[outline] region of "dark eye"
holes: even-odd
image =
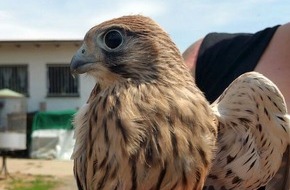
[[[110,49],[114,49],[120,46],[123,42],[123,36],[121,32],[117,30],[111,30],[107,32],[104,37],[104,42],[106,46]]]

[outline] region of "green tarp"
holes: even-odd
[[[63,111],[56,111],[38,112],[34,117],[32,129],[33,131],[37,130],[48,129],[66,129],[68,130],[73,129],[72,122],[73,116],[76,112],[76,110],[67,110]]]

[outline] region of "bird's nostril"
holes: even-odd
[[[81,53],[82,51],[82,54],[84,54],[86,50],[84,49],[82,49]]]

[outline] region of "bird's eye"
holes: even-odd
[[[107,47],[107,48],[112,49],[114,49],[120,46],[123,42],[123,36],[121,32],[117,30],[111,30],[107,32],[104,37],[104,42]]]

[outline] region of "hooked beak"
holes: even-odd
[[[96,57],[91,53],[89,53],[85,44],[83,44],[79,50],[76,53],[73,57],[70,64],[70,68],[71,72],[73,75],[78,74],[80,74],[88,72],[92,67],[92,65],[96,63]]]

